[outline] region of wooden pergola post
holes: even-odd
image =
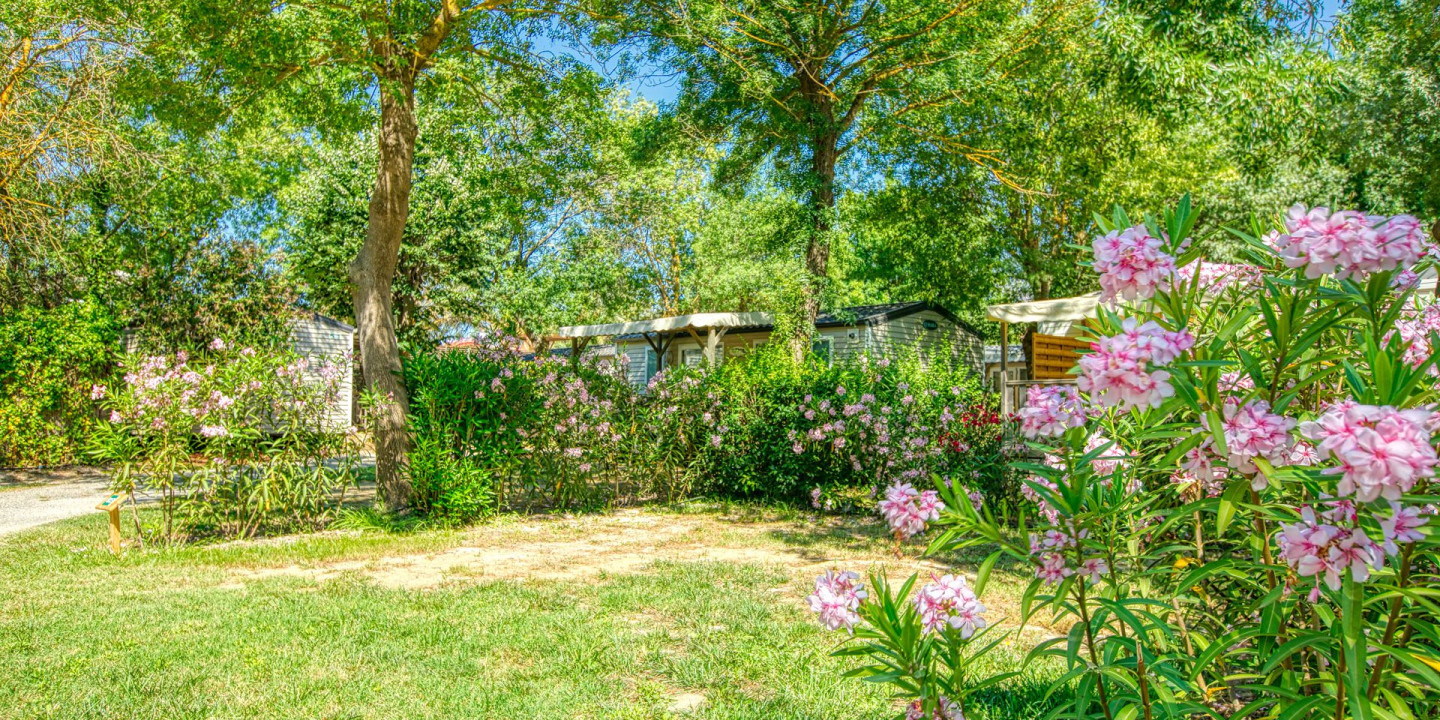
[[[578,364],[581,355],[592,338],[591,337],[571,337],[571,343],[572,349],[571,360],[573,364]]]
[[[1001,320],[1000,325],[1001,330],[1000,347],[1000,379],[998,383],[1001,399],[1000,406],[1002,419],[1010,414],[1010,390],[1008,384],[1008,322]]]
[[[715,328],[711,327],[707,332],[704,352],[707,363],[714,366],[717,360],[717,353],[721,340],[727,331],[727,327]]]

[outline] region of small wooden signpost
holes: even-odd
[[[96,506],[97,510],[107,511],[109,518],[109,539],[112,552],[118,555],[121,551],[120,510],[127,497],[117,494],[113,494]]]

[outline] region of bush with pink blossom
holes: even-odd
[[[899,487],[884,514],[902,514],[906,531],[926,529],[931,554],[986,547],[991,552],[975,576],[978,589],[1001,557],[1010,556],[1034,571],[1016,620],[1072,623],[1067,634],[1035,645],[1030,659],[1052,658],[1067,670],[1050,690],[1066,701],[1065,718],[1227,717],[1409,719],[1440,714],[1440,546],[1431,530],[1436,510],[1437,387],[1427,298],[1417,298],[1415,279],[1432,268],[1431,248],[1415,218],[1293,208],[1269,237],[1243,232],[1247,264],[1226,266],[1224,288],[1190,236],[1197,214],[1186,199],[1175,211],[1135,224],[1118,211],[1095,246],[1095,265],[1108,302],[1094,323],[1092,351],[1081,360],[1076,390],[1035,389],[1018,419],[1035,458],[1018,461],[1030,510],[1021,515],[1018,532],[935,479],[939,519],[919,522],[901,506],[919,490]],[[946,598],[944,624],[959,639],[966,630],[992,631],[998,621],[941,576],[916,593],[917,577],[895,592],[877,581],[848,608],[844,626],[864,641],[841,652],[867,658],[854,674],[893,684],[927,716],[946,707],[969,714],[976,689],[996,681],[995,676],[962,676],[949,668],[882,661],[926,652],[924,634],[897,635],[892,646],[879,642],[897,622],[882,609]]]
[[[152,356],[128,355],[122,364],[123,381],[110,389],[97,385],[92,391],[106,419],[91,436],[91,458],[114,466],[114,490],[135,498],[153,498],[161,513],[158,527],[143,528],[138,511],[134,516],[141,539],[169,542],[189,536],[211,534],[227,537],[250,537],[263,530],[310,530],[329,522],[354,483],[361,443],[357,427],[336,425],[330,410],[339,397],[345,366],[332,359],[303,357],[292,353],[229,347],[218,339],[202,352]]]

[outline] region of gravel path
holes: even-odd
[[[33,527],[60,520],[90,513],[99,513],[93,508],[108,495],[108,476],[101,471],[90,468],[68,468],[54,471],[14,471],[0,470],[0,537]]]

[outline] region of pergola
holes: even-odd
[[[1100,292],[1074,297],[991,305],[987,309],[987,318],[1000,323],[1001,329],[1000,361],[1001,365],[1001,414],[1008,414],[1011,408],[1009,387],[1035,382],[1068,383],[1072,381],[1064,380],[1010,382],[1008,374],[1008,328],[1011,323],[1037,323],[1047,330],[1047,334],[1075,337],[1083,333],[1082,322],[1097,317],[1100,300]]]
[[[657,355],[657,370],[663,367],[664,358],[676,337],[686,333],[703,347],[706,361],[713,364],[716,358],[716,351],[725,333],[730,329],[774,325],[770,314],[759,312],[741,312],[737,313],[699,313],[637,321],[562,327],[547,340],[570,340],[573,355],[577,357],[593,338],[605,336],[638,335],[645,339]]]

